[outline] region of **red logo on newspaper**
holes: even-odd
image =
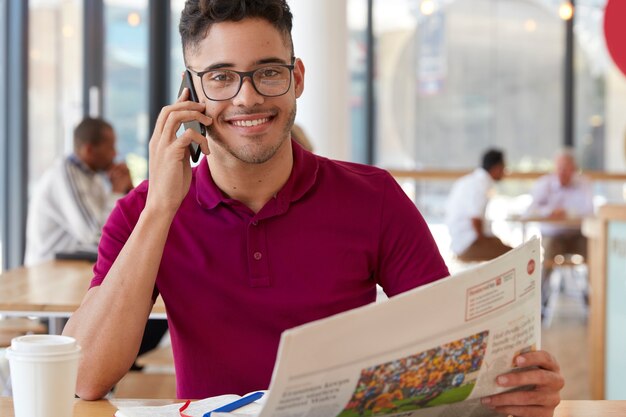
[[[527,273],[530,275],[532,275],[535,270],[535,261],[532,259],[528,261],[527,268]]]
[[[502,281],[502,278],[501,277],[497,277],[496,280],[496,284],[497,286],[501,285]]]

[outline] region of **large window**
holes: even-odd
[[[377,164],[407,168],[435,167],[440,168],[465,168],[475,166],[483,150],[494,144],[506,150],[512,164],[553,154],[562,142],[562,82],[564,55],[564,23],[558,16],[533,0],[459,0],[447,2],[429,2],[433,7],[423,7],[427,3],[404,0],[379,0],[374,2],[374,20],[377,60]]]
[[[30,0],[29,5],[29,68],[28,115],[29,133],[28,178],[32,186],[56,158],[72,151],[72,129],[82,118],[82,41],[83,37],[82,18],[82,0]]]
[[[468,169],[477,166],[482,151],[491,146],[502,148],[506,153],[509,167],[514,170],[551,170],[552,156],[564,145],[565,117],[566,22],[560,15],[561,0],[373,0],[373,19],[375,62],[374,74],[375,98],[375,163],[385,167],[411,169]],[[609,170],[623,171],[625,166],[623,138],[626,124],[626,112],[616,110],[625,105],[623,95],[624,77],[617,73],[607,54],[602,27],[605,0],[577,0],[574,34],[574,109],[573,141],[581,167],[590,170]],[[431,219],[439,217],[449,184],[430,183],[414,191],[419,204]],[[609,199],[622,200],[622,187],[604,186],[599,192]],[[507,184],[503,192],[512,195],[522,194],[529,184]]]
[[[347,0],[348,12],[348,64],[350,72],[350,99],[349,103],[350,107],[351,155],[352,160],[363,163],[367,162],[367,107],[366,103],[367,97],[367,73],[366,69],[367,61],[367,2],[363,0]]]
[[[184,6],[185,0],[171,0],[171,27],[170,31],[171,39],[170,63],[171,67],[170,75],[171,97],[172,102],[176,100],[181,81],[181,75],[185,68],[183,57],[182,47],[179,32],[179,23],[182,10]]]
[[[147,152],[150,133],[148,127],[148,67],[148,17],[147,0],[105,0],[105,54],[104,93],[104,117],[112,122],[117,134],[118,158],[125,160],[129,167],[135,183],[147,177]]]

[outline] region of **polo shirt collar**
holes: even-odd
[[[311,187],[316,183],[319,167],[318,157],[304,149],[294,141],[292,139],[293,165],[291,173],[287,181],[279,191],[275,198],[275,202],[270,209],[271,202],[268,202],[258,214],[264,213],[264,217],[268,217],[286,212],[291,203],[303,197]],[[199,166],[195,168],[196,195],[196,199],[199,205],[207,209],[214,209],[221,203],[228,205],[232,204],[233,200],[224,195],[224,194],[213,181],[208,163],[204,159]]]

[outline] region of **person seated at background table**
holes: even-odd
[[[91,249],[95,251],[100,237],[102,228],[116,201],[133,188],[130,173],[125,163],[115,163],[116,151],[116,136],[112,125],[104,120],[95,118],[85,118],[76,127],[73,134],[74,146],[73,153],[56,161],[52,167],[45,172],[37,184],[30,202],[27,223],[25,264],[29,266],[54,258],[57,253]]]
[[[118,203],[103,231],[93,282],[83,302],[71,318],[64,333],[76,337],[83,349],[76,392],[84,399],[99,399],[125,374],[131,364],[157,292],[161,294],[167,308],[176,372],[178,398],[199,398],[229,393],[243,393],[269,387],[281,333],[286,329],[376,301],[377,282],[391,296],[448,276],[447,268],[421,214],[388,172],[371,166],[335,161],[310,153],[290,139],[297,101],[304,89],[304,63],[294,55],[291,33],[292,15],[286,0],[192,0],[185,3],[179,26],[186,66],[194,73],[194,85],[202,102],[190,102],[186,89],[176,103],[162,108],[149,145],[150,178]],[[550,416],[558,402],[563,381],[557,362],[548,353],[541,351],[521,354],[517,363],[527,368],[498,381],[505,386],[533,385],[532,391],[503,393],[484,400],[489,406],[521,416]],[[208,126],[208,139],[191,129],[175,136],[182,121],[196,120]],[[196,168],[190,168],[188,145],[198,143],[206,157]]]
[[[495,258],[509,251],[511,247],[505,244],[497,237],[491,234],[489,223],[485,218],[486,208],[490,198],[494,191],[494,185],[496,181],[500,181],[504,176],[505,165],[504,154],[500,149],[488,149],[482,156],[482,166],[457,180],[453,185],[446,204],[446,222],[451,240],[451,249],[460,261],[483,261]]]
[[[580,225],[568,225],[558,224],[558,220],[564,220],[568,218],[580,218],[594,214],[592,186],[587,177],[579,173],[575,157],[572,149],[567,148],[560,151],[554,159],[555,171],[539,178],[534,185],[531,192],[532,201],[525,214],[526,217],[538,218],[544,218],[549,221],[541,222],[540,227],[544,251],[543,286],[542,294],[545,303],[549,294],[547,282],[552,270],[552,261],[556,255],[574,254],[587,255],[587,239],[581,232]]]
[[[95,252],[102,232],[103,225],[118,199],[134,188],[129,170],[125,163],[115,163],[116,152],[116,134],[111,124],[102,119],[89,117],[82,120],[74,130],[74,152],[68,156],[58,159],[50,169],[46,171],[37,185],[31,200],[28,214],[25,265],[30,266],[55,258],[55,254],[63,252],[70,253],[80,250],[91,250]],[[167,330],[167,320],[149,320],[141,345],[140,354],[155,348]]]

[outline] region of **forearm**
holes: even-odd
[[[484,236],[483,223],[482,219],[476,218],[472,218],[471,220],[472,226],[478,237],[482,237]]]
[[[84,399],[100,399],[128,370],[136,356],[140,344],[147,319],[153,305],[152,296],[156,277],[172,218],[158,212],[145,209],[124,247],[113,264],[102,284],[91,289],[80,307],[72,316],[63,333],[77,338],[82,348],[82,356],[79,367],[77,393]]]

